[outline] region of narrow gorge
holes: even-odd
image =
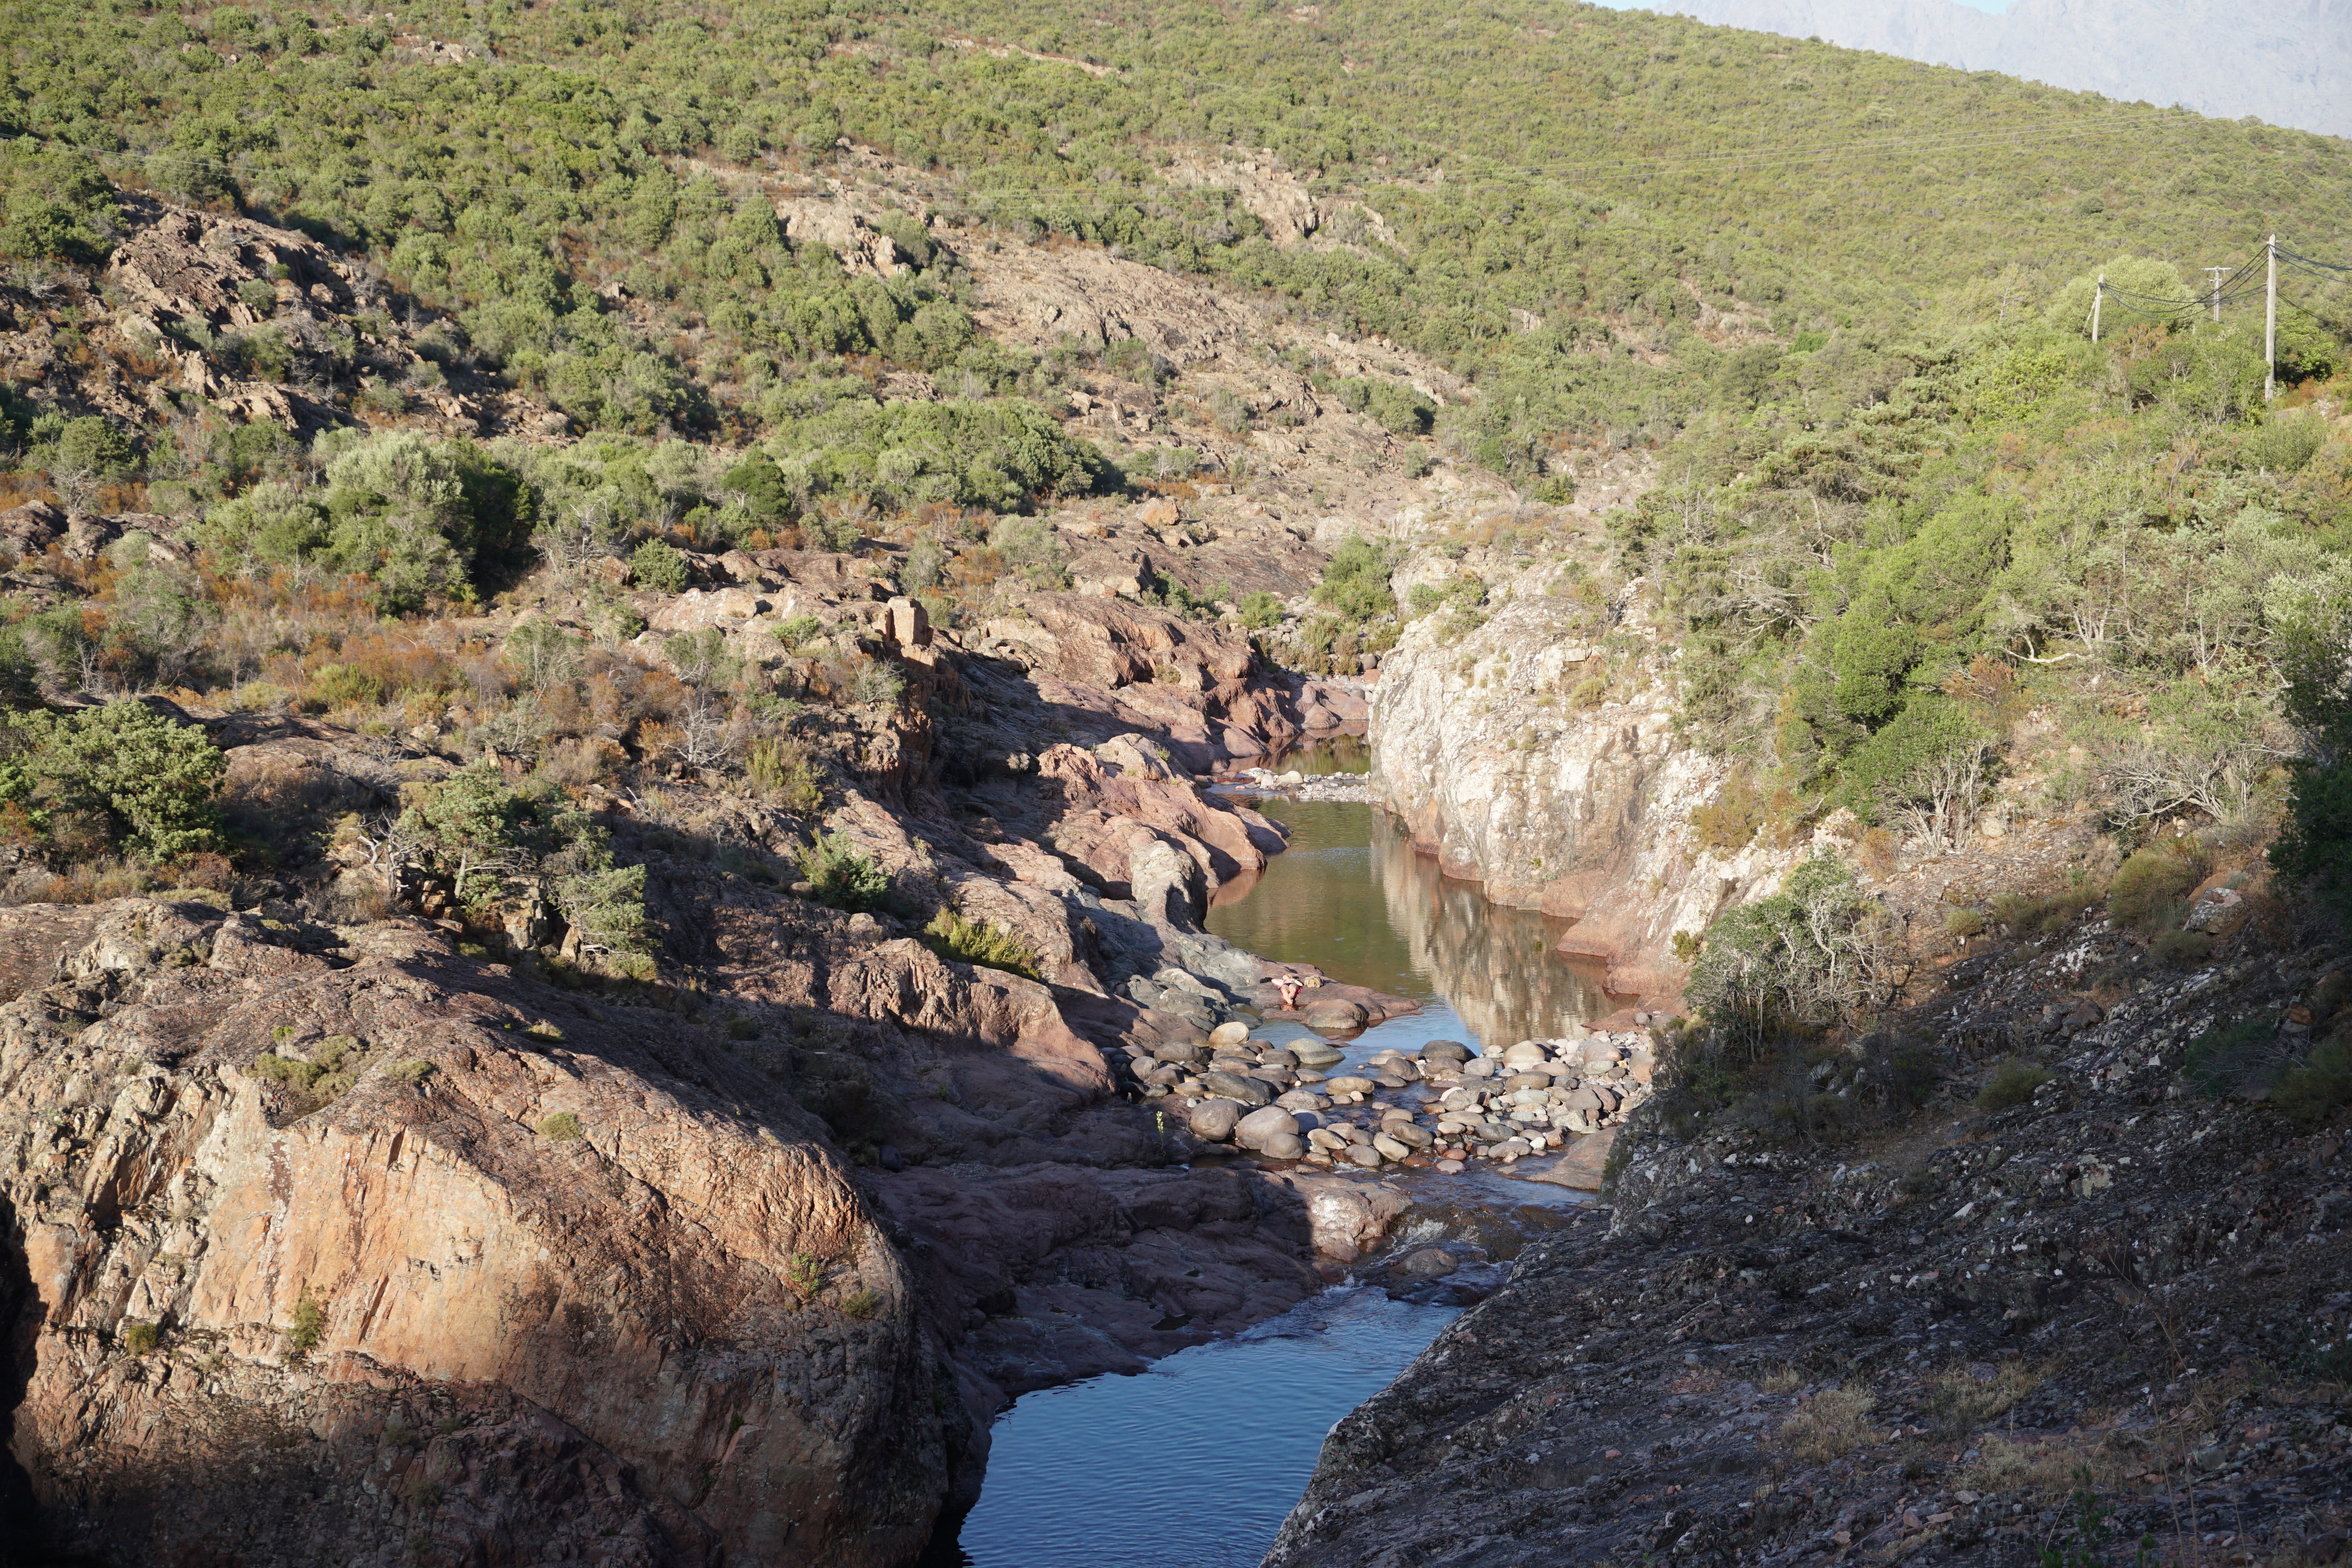
[[[1591,5],[944,8],[919,1],[139,7],[8,0],[0,63],[0,1552],[31,1567],[1562,1568],[1570,1564],[2304,1564],[2352,1559],[2352,143]]]

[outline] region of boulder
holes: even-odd
[[[1441,1248],[1424,1247],[1407,1255],[1398,1265],[1399,1270],[1415,1277],[1428,1279],[1442,1278],[1455,1271],[1459,1265],[1453,1256]]]
[[[1357,1076],[1338,1076],[1327,1080],[1323,1085],[1324,1090],[1331,1095],[1352,1094],[1370,1094],[1378,1086],[1371,1079]]]
[[[1233,1140],[1243,1147],[1264,1150],[1268,1141],[1276,1137],[1295,1137],[1298,1129],[1293,1113],[1287,1107],[1267,1104],[1242,1117],[1233,1130]]]
[[[1210,1142],[1225,1142],[1233,1137],[1238,1124],[1248,1109],[1244,1104],[1231,1098],[1212,1098],[1192,1108],[1188,1118],[1188,1125],[1192,1134]]]
[[[1315,1069],[1328,1068],[1344,1061],[1345,1051],[1320,1041],[1306,1041],[1302,1040],[1287,1048],[1298,1065]]]
[[[1266,1106],[1274,1097],[1274,1088],[1262,1080],[1232,1072],[1213,1070],[1203,1075],[1203,1083],[1212,1095],[1222,1096],[1250,1107]]]
[[[1382,1163],[1382,1155],[1374,1145],[1365,1144],[1350,1144],[1344,1153],[1344,1156],[1357,1165],[1368,1169],[1378,1169]]]
[[[1210,1032],[1209,1039],[1213,1047],[1238,1046],[1248,1039],[1248,1026],[1235,1020],[1216,1025]]]
[[[1384,1131],[1373,1136],[1370,1146],[1387,1160],[1402,1161],[1412,1152],[1409,1146],[1394,1138]]]
[[[1340,1031],[1362,1028],[1368,1017],[1365,1009],[1356,1002],[1339,998],[1317,998],[1306,1006],[1302,1014],[1302,1020],[1307,1028],[1319,1031]]]
[[[1304,1158],[1307,1145],[1296,1133],[1275,1134],[1266,1139],[1260,1151],[1268,1157],[1287,1161],[1295,1161]]]

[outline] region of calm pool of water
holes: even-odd
[[[1310,1476],[1324,1436],[1339,1417],[1394,1379],[1454,1313],[1454,1308],[1391,1301],[1381,1291],[1339,1288],[1234,1338],[1184,1350],[1135,1376],[1108,1376],[1023,1396],[995,1424],[982,1496],[954,1542],[937,1543],[927,1568],[1238,1568],[1257,1563]],[[1486,904],[1474,885],[1444,881],[1372,805],[1270,801],[1261,808],[1288,828],[1291,846],[1258,877],[1221,889],[1210,929],[1268,958],[1316,964],[1339,979],[1414,998],[1422,1008],[1348,1040],[1349,1061],[1438,1038],[1509,1043],[1606,1013],[1599,965],[1571,961],[1553,949],[1567,923]],[[1425,1172],[1410,1178],[1419,1203],[1480,1210],[1582,1202],[1581,1196],[1480,1167],[1454,1177]],[[1308,772],[1362,771],[1361,741],[1286,757],[1278,765]],[[1265,1032],[1298,1029],[1275,1017]]]
[[[1452,1038],[1475,1042],[1558,1036],[1568,1023],[1598,1018],[1611,1009],[1601,987],[1605,967],[1597,961],[1569,958],[1554,950],[1570,922],[1489,904],[1474,883],[1444,879],[1379,807],[1359,803],[1302,802],[1275,799],[1256,805],[1289,831],[1291,846],[1257,876],[1238,878],[1220,889],[1207,923],[1213,933],[1270,959],[1316,964],[1337,979],[1412,998],[1423,1009],[1366,1033],[1360,1046],[1408,1048],[1427,1039]]]
[[[1245,1568],[1258,1563],[1310,1477],[1324,1436],[1339,1418],[1393,1380],[1454,1314],[1455,1309],[1391,1301],[1377,1290],[1341,1287],[1233,1338],[1181,1351],[1132,1377],[1109,1376],[1024,1396],[996,1423],[984,1493],[961,1530],[958,1549],[934,1560],[942,1568]]]

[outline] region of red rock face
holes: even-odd
[[[93,909],[0,912],[0,951],[65,949],[63,978],[0,1009],[0,1112],[20,1151],[5,1186],[22,1270],[9,1303],[17,1341],[32,1345],[12,1447],[67,1544],[144,1560],[347,1558],[405,1538],[454,1555],[523,1563],[604,1551],[617,1533],[647,1563],[703,1562],[719,1551],[791,1563],[895,1564],[920,1547],[944,1495],[948,1437],[906,1271],[833,1151],[789,1096],[680,1035],[668,1014],[578,1002],[456,955],[435,935],[404,924],[366,928],[331,949],[202,906],[128,900]],[[350,1083],[273,1082],[273,1062],[326,1056],[340,1037]]]

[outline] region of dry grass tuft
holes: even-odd
[[[1869,1444],[1874,1437],[1866,1419],[1875,1404],[1874,1396],[1865,1389],[1832,1386],[1806,1400],[1780,1427],[1775,1441],[1793,1458],[1806,1463],[1828,1462]]]

